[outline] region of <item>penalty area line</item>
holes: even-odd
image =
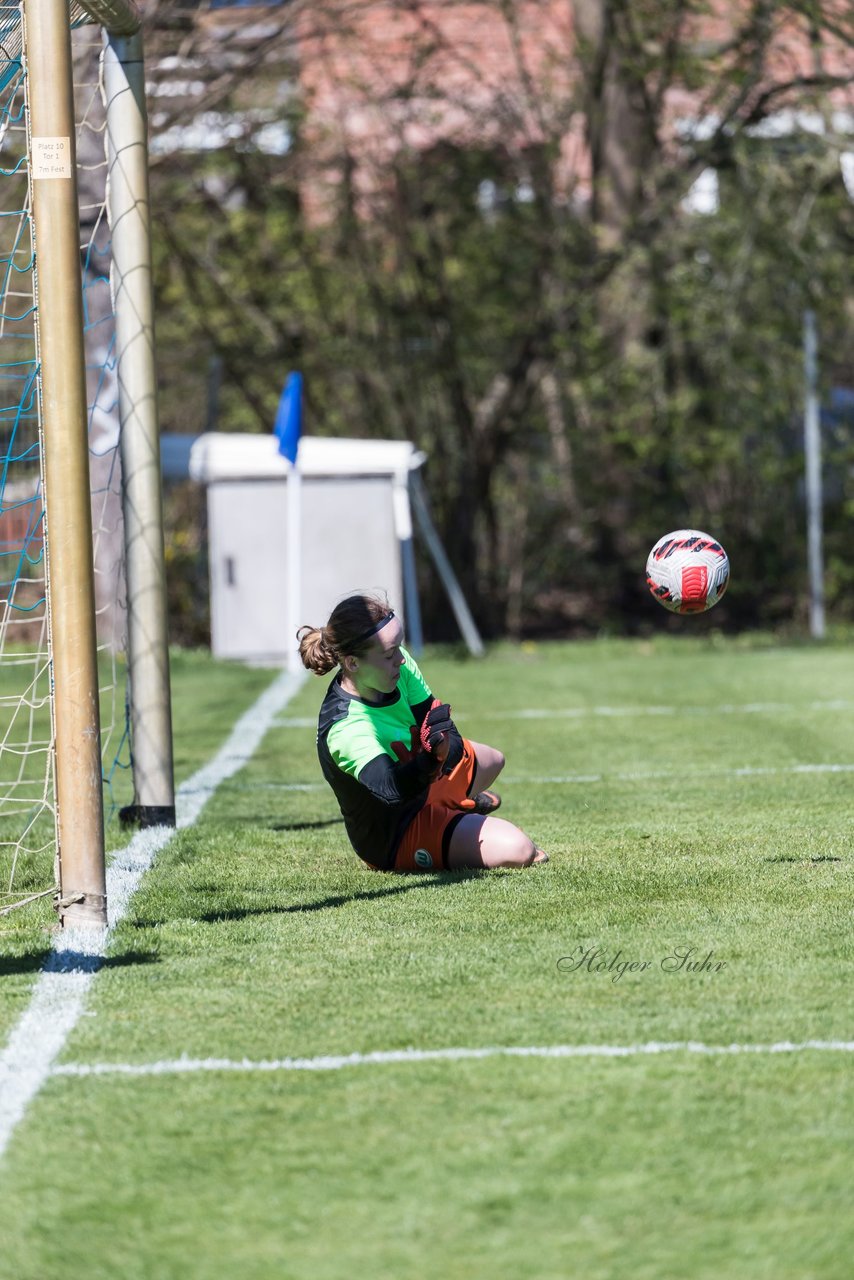
[[[482,1048],[406,1049],[310,1057],[261,1060],[212,1058],[196,1059],[185,1057],[148,1063],[68,1063],[54,1066],[50,1075],[67,1077],[152,1076],[220,1072],[317,1072],[334,1071],[352,1067],[444,1061],[482,1060],[488,1058],[622,1058],[680,1053],[705,1056],[769,1055],[811,1051],[854,1053],[854,1041],[830,1040],[807,1040],[802,1042],[782,1041],[765,1044],[737,1043],[714,1045],[693,1041],[655,1042],[626,1045],[487,1046]]]
[[[107,864],[108,925],[106,929],[77,928],[64,930],[56,939],[36,981],[28,1005],[19,1018],[0,1057],[0,1158],[29,1106],[54,1069],[54,1063],[83,1012],[89,987],[103,964],[112,932],[126,913],[134,892],[158,853],[176,834],[172,827],[157,827],[137,832],[126,847],[116,852]],[[176,790],[176,825],[179,830],[193,825],[218,787],[249,761],[276,717],[280,714],[306,678],[303,673],[282,672],[234,725],[225,743],[211,760]]]

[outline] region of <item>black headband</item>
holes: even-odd
[[[376,634],[390,621],[395,617],[395,612],[391,610],[374,624],[351,642],[348,651],[351,652],[357,648],[364,642]]]

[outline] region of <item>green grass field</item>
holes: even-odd
[[[215,1059],[253,1063],[399,1050],[537,1046],[762,1045],[853,1040],[851,789],[854,778],[854,652],[845,645],[810,646],[667,639],[498,648],[478,664],[434,650],[421,665],[467,735],[506,751],[502,811],[552,854],[550,865],[526,871],[396,878],[367,871],[352,853],[315,761],[313,720],[326,682],[310,680],[281,715],[248,766],[221,786],[194,827],[181,831],[160,854],[116,932],[86,1009],[60,1056],[64,1068]],[[681,1049],[616,1056],[503,1056],[367,1062],[326,1070],[212,1070],[52,1075],[17,1130],[0,1166],[1,1280],[331,1280],[364,1276],[432,1280],[674,1280],[850,1278],[854,1259],[852,1052],[812,1049],[710,1055]],[[182,655],[174,667],[177,774],[185,779],[212,754],[272,675]],[[47,911],[0,928],[0,1038],[23,1010],[50,941]]]

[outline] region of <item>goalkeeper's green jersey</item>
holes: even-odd
[[[411,655],[402,648],[404,659],[397,688],[377,702],[368,702],[342,689],[339,672],[329,686],[319,714],[317,746],[322,772],[336,795],[351,843],[360,857],[375,867],[388,870],[393,864],[398,842],[409,823],[426,802],[429,786],[429,773],[424,770],[425,757],[416,758],[419,729],[433,701],[431,690]],[[458,759],[463,747],[458,734],[452,733],[451,751]]]

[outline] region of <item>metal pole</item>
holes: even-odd
[[[296,634],[301,624],[302,576],[302,478],[298,458],[290,466],[287,477],[286,496],[286,581],[287,585],[286,618],[286,666],[289,671],[296,674],[302,671]]]
[[[417,472],[411,472],[410,477],[410,490],[413,510],[447,595],[462,635],[469,651],[474,656],[482,656],[485,651],[483,643],[460,586],[431,518],[423,484]]]
[[[126,37],[104,34],[104,88],[107,120],[108,210],[112,236],[112,266],[119,392],[120,442],[126,557],[131,738],[135,803],[125,814],[146,826],[175,824],[170,685],[162,511],[160,447],[155,363],[146,118],[142,40],[139,34]]]
[[[407,647],[417,658],[423,650],[423,638],[420,605],[418,594],[409,487],[409,472],[394,475],[392,493],[395,530],[400,550],[403,597],[403,610]]]
[[[30,151],[30,167],[38,294],[37,326],[40,358],[51,643],[54,702],[56,786],[60,880],[59,916],[63,925],[106,925],[106,892],[89,471],[82,296],[70,35],[67,0],[24,0]]]
[[[824,638],[825,630],[823,556],[823,510],[821,444],[819,414],[816,314],[810,309],[804,312],[804,328],[803,333],[805,386],[804,433],[808,568],[810,603],[810,631],[813,638]]]

